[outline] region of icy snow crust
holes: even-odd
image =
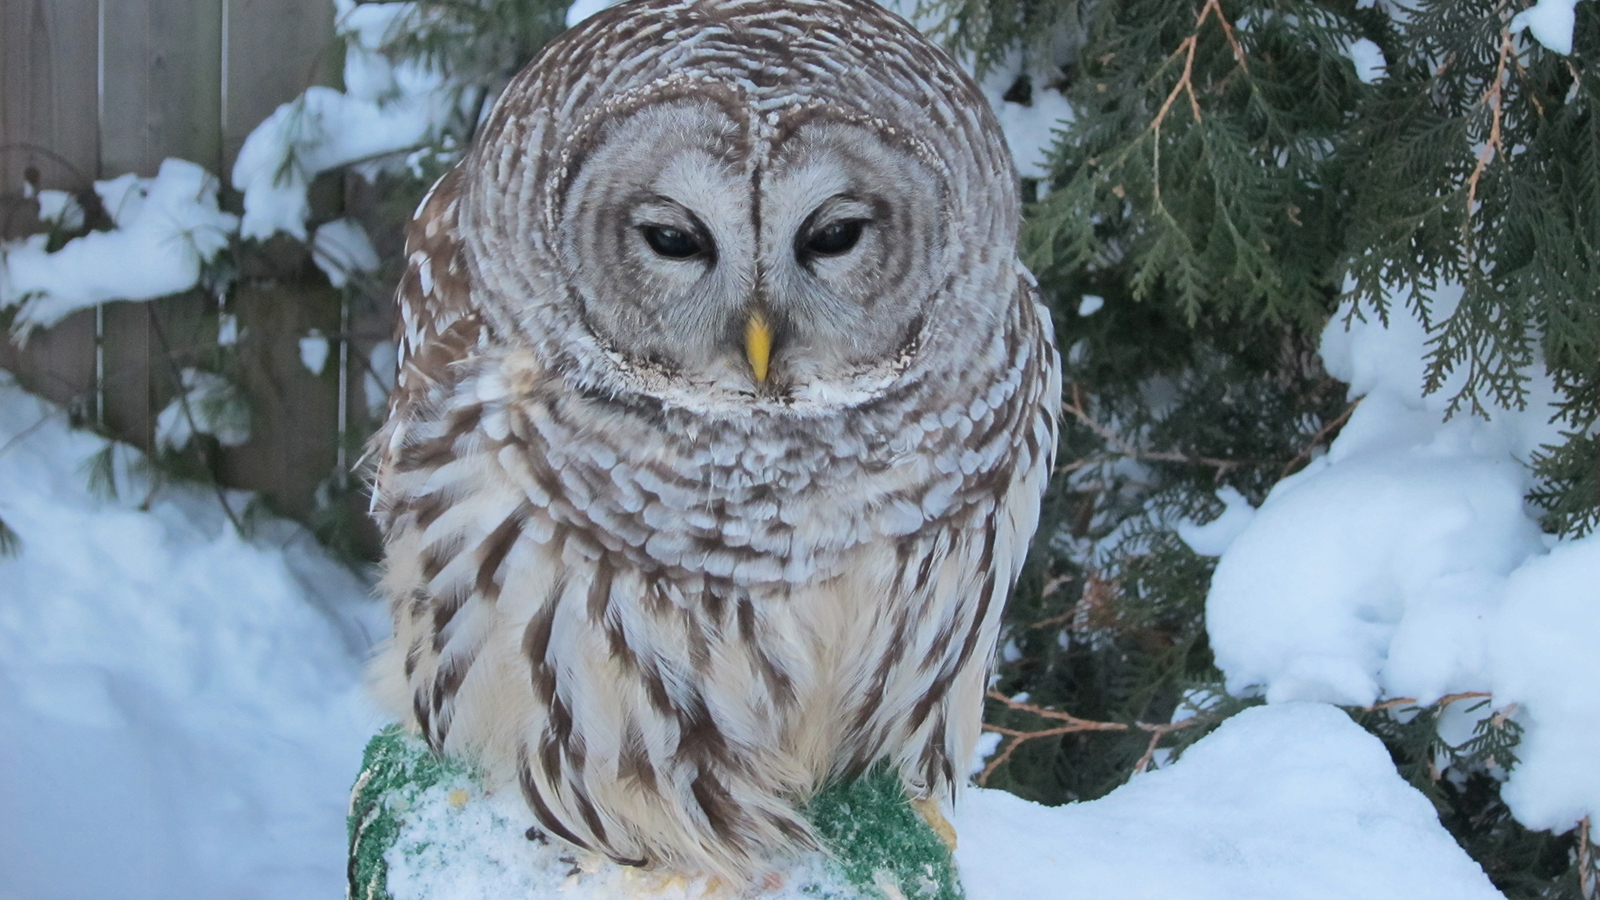
[[[108,445],[103,439],[67,428],[62,410],[27,395],[6,378],[0,384],[0,514],[22,540],[19,556],[0,560],[0,875],[0,895],[10,900],[185,900],[297,900],[340,896],[344,870],[345,798],[364,742],[379,722],[361,693],[360,668],[367,646],[382,626],[366,585],[327,557],[302,528],[267,521],[253,542],[234,536],[210,492],[167,486],[141,511],[149,485],[128,470],[137,452],[122,445],[114,452],[121,499],[98,499],[86,489],[85,462]]]
[[[1305,699],[1364,706],[1382,698],[1409,697],[1426,704],[1455,692],[1492,691],[1496,709],[1515,705],[1526,734],[1503,794],[1518,820],[1530,827],[1566,831],[1584,815],[1600,816],[1600,771],[1593,765],[1600,735],[1600,535],[1560,543],[1542,535],[1523,499],[1532,483],[1526,460],[1540,445],[1557,442],[1553,385],[1542,370],[1534,375],[1526,410],[1495,410],[1488,419],[1461,413],[1447,419],[1445,406],[1460,386],[1457,378],[1425,397],[1422,390],[1427,333],[1402,294],[1394,298],[1387,326],[1368,310],[1365,318],[1337,314],[1323,335],[1322,354],[1329,373],[1349,383],[1360,404],[1325,456],[1278,485],[1221,554],[1208,597],[1206,628],[1232,694],[1263,690],[1269,702]],[[1460,289],[1446,287],[1432,300],[1435,319],[1450,315]]]

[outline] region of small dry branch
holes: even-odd
[[[1094,419],[1086,410],[1086,402],[1078,385],[1073,383],[1070,387],[1070,397],[1063,400],[1062,409],[1081,422],[1109,445],[1118,455],[1139,460],[1182,463],[1215,469],[1217,479],[1236,469],[1257,463],[1253,460],[1231,460],[1189,455],[1175,450],[1163,451],[1144,450],[1133,446],[1125,441],[1108,427]]]
[[[1125,732],[1137,729],[1151,735],[1146,750],[1135,765],[1134,774],[1145,772],[1152,760],[1159,741],[1168,734],[1200,723],[1204,719],[1197,717],[1174,723],[1159,724],[1107,722],[1084,719],[1070,714],[1011,699],[998,691],[992,690],[986,695],[1014,710],[1025,712],[1050,720],[1065,723],[1059,726],[1027,731],[984,723],[983,731],[1000,734],[1007,738],[1004,746],[985,766],[975,781],[981,786],[986,785],[989,777],[1000,766],[1006,763],[1021,744],[1034,739],[1084,732]]]

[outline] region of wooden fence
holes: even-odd
[[[264,118],[312,84],[337,84],[341,50],[333,36],[333,0],[0,0],[0,234],[11,237],[37,228],[36,207],[26,199],[27,186],[83,191],[94,181],[130,172],[150,177],[167,156],[193,160],[222,175],[225,205],[238,210],[238,196],[226,187],[228,174],[246,136]],[[334,467],[339,378],[333,364],[317,377],[301,366],[296,340],[311,328],[339,335],[339,296],[312,275],[302,247],[270,243],[227,302],[249,337],[239,346],[256,419],[250,444],[225,452],[218,467],[225,483],[262,491],[283,512],[304,516],[312,509],[312,491]],[[116,303],[81,312],[17,347],[0,337],[0,363],[31,389],[102,423],[112,434],[142,447],[151,447],[155,416],[172,395],[174,364],[199,358],[215,341],[217,299],[195,294],[151,303]],[[387,303],[377,303],[359,321],[352,358],[387,335]],[[353,404],[360,406],[360,369],[349,380]],[[332,185],[332,207],[342,203],[340,186]]]

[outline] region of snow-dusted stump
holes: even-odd
[[[350,896],[359,900],[553,900],[557,898],[640,898],[690,900],[747,896],[705,877],[692,878],[619,866],[528,830],[532,818],[514,788],[488,793],[468,769],[432,756],[424,743],[393,725],[370,741],[352,796],[350,819]],[[830,852],[804,854],[769,878],[764,900],[956,900],[962,896],[950,855],[933,831],[910,807],[895,775],[880,771],[848,786],[831,787],[813,800],[807,811]]]
[[[1331,705],[1288,702],[1249,710],[1223,724],[1169,767],[1140,776],[1101,800],[1047,809],[999,791],[969,789],[955,819],[961,841],[955,857],[968,900],[1021,900],[1035,898],[1114,898],[1130,900],[1501,900],[1485,875],[1444,830],[1429,802],[1400,778],[1381,743]],[[578,898],[728,898],[740,895],[700,879],[691,881],[618,866],[525,836],[530,817],[514,790],[487,796],[468,772],[438,763],[420,742],[390,729],[371,743],[352,803],[352,895],[359,900],[546,900]],[[742,896],[768,900],[809,898],[947,898],[959,896],[941,843],[907,805],[893,778],[882,777],[822,795],[810,810],[835,855],[805,855],[768,892]]]

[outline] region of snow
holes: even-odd
[[[1535,5],[1516,14],[1509,23],[1512,32],[1520,32],[1526,29],[1545,47],[1563,55],[1571,55],[1577,0],[1538,0]]]
[[[1006,101],[1004,96],[1022,75],[1026,74],[1023,56],[1014,52],[994,65],[978,83],[994,111],[1021,178],[1044,180],[1050,176],[1050,156],[1060,130],[1076,118],[1070,104],[1057,88],[1047,84],[1036,73],[1029,78],[1032,88],[1030,105]],[[914,23],[918,22],[915,8],[909,11],[891,2],[890,8]],[[974,71],[974,61],[969,55],[956,60],[971,75]]]
[[[353,277],[373,275],[379,269],[379,257],[364,228],[356,221],[346,218],[341,218],[326,223],[317,228],[312,239],[311,250],[313,260],[335,288],[343,288]]]
[[[1057,133],[1074,120],[1075,114],[1070,104],[1058,90],[1035,84],[1031,106],[1001,100],[1001,93],[1009,86],[1009,82],[997,91],[993,91],[993,79],[984,79],[985,92],[994,108],[1021,178],[1046,179],[1051,174],[1050,153],[1056,143]]]
[[[1490,687],[1498,704],[1517,703],[1525,712],[1525,736],[1517,751],[1520,761],[1501,794],[1517,818],[1529,827],[1565,831],[1582,817],[1600,814],[1600,767],[1595,766],[1595,748],[1600,738],[1600,597],[1600,534],[1561,544],[1511,573],[1503,602],[1489,622]]]
[[[300,357],[303,366],[314,375],[320,376],[324,369],[330,352],[330,346],[328,338],[322,334],[320,330],[312,328],[305,336],[298,339],[298,345]]]
[[[23,540],[18,556],[0,561],[0,790],[0,895],[21,900],[217,898],[271,900],[340,896],[344,879],[344,808],[364,742],[379,724],[361,693],[360,663],[382,619],[363,582],[328,557],[302,528],[268,518],[249,541],[232,532],[211,491],[168,485],[150,497],[133,449],[114,446],[120,499],[96,497],[87,488],[86,463],[110,445],[104,439],[66,427],[64,412],[0,380],[0,514]],[[234,492],[229,501],[240,510],[248,497]]]
[[[1360,81],[1369,84],[1373,83],[1386,75],[1386,61],[1381,49],[1376,43],[1366,38],[1359,38],[1349,44],[1344,50],[1345,55],[1350,58]]]
[[[1322,352],[1328,372],[1351,383],[1351,396],[1361,401],[1326,455],[1279,484],[1222,553],[1207,600],[1207,632],[1231,694],[1263,693],[1269,702],[1314,700],[1356,705],[1405,696],[1425,704],[1454,692],[1493,690],[1496,709],[1518,704],[1517,720],[1527,728],[1519,762],[1504,788],[1513,812],[1529,827],[1567,830],[1582,816],[1600,814],[1600,784],[1592,770],[1592,748],[1600,743],[1600,701],[1592,687],[1600,677],[1600,613],[1596,612],[1595,585],[1600,583],[1600,536],[1562,542],[1542,534],[1524,498],[1532,483],[1526,463],[1534,449],[1557,440],[1551,380],[1541,367],[1531,374],[1530,401],[1526,410],[1493,410],[1490,418],[1445,414],[1462,376],[1454,373],[1437,393],[1422,394],[1428,333],[1411,309],[1416,299],[1399,293],[1384,324],[1373,312],[1355,318],[1348,306],[1333,318],[1323,336]],[[1444,286],[1429,300],[1434,322],[1447,319],[1460,295],[1459,287]]]
[[[1196,553],[1205,556],[1221,556],[1254,519],[1255,509],[1238,491],[1230,486],[1224,486],[1216,491],[1216,496],[1224,505],[1224,513],[1205,524],[1198,524],[1191,520],[1183,520],[1177,523],[1175,529],[1180,538]]]
[[[428,788],[408,808],[397,841],[384,858],[388,866],[387,886],[394,900],[488,900],[495,897],[522,900],[565,900],[572,897],[634,897],[655,900],[718,900],[728,896],[727,889],[704,875],[687,877],[671,873],[642,872],[637,868],[618,866],[598,855],[579,851],[554,839],[541,844],[526,838],[529,816],[522,795],[513,789],[487,793],[464,777]],[[854,895],[843,875],[819,853],[812,852],[780,870],[782,886],[759,893],[760,900],[795,900]]]
[[[1080,317],[1085,317],[1090,316],[1097,312],[1104,307],[1105,300],[1102,296],[1089,294],[1084,294],[1081,299],[1078,307],[1077,312]]]
[[[168,158],[152,180],[130,174],[95,183],[95,187],[116,228],[72,239],[54,253],[46,251],[47,236],[41,234],[0,245],[0,307],[21,306],[12,327],[18,333],[52,325],[79,309],[114,300],[150,300],[194,288],[201,275],[201,267],[224,249],[239,219],[218,209],[216,178],[195,163]],[[62,215],[70,214],[63,201]]]
[[[1020,897],[1116,897],[1134,900],[1180,897],[1186,900],[1387,900],[1472,900],[1501,896],[1438,822],[1431,804],[1398,776],[1383,745],[1336,709],[1312,703],[1290,703],[1246,710],[1194,745],[1173,765],[1140,776],[1098,801],[1045,808],[999,791],[970,790],[955,820],[961,842],[956,854],[969,900],[1009,900]]]
[[[380,341],[373,346],[368,355],[368,368],[363,380],[363,390],[369,414],[375,419],[380,419],[386,412],[389,393],[395,384],[398,362],[396,345],[389,341]]]
[[[565,21],[568,28],[573,27],[597,13],[616,4],[619,0],[575,0],[567,11]]]
[[[249,407],[243,395],[221,375],[186,367],[181,373],[184,394],[171,400],[158,415],[155,434],[157,445],[179,451],[188,445],[195,430],[215,437],[223,446],[241,446],[250,439]]]
[[[310,210],[306,192],[314,176],[336,167],[413,150],[433,136],[454,110],[455,97],[442,74],[415,62],[393,64],[378,51],[387,35],[414,12],[415,3],[356,3],[352,0],[336,0],[338,33],[345,39],[344,92],[321,86],[310,87],[301,97],[282,105],[247,137],[232,172],[233,185],[245,195],[241,236],[264,240],[280,230],[304,241]]]
[[[84,210],[74,195],[64,191],[46,189],[38,192],[36,196],[39,207],[39,217],[41,221],[51,223],[56,227],[66,231],[75,231],[84,227]]]

